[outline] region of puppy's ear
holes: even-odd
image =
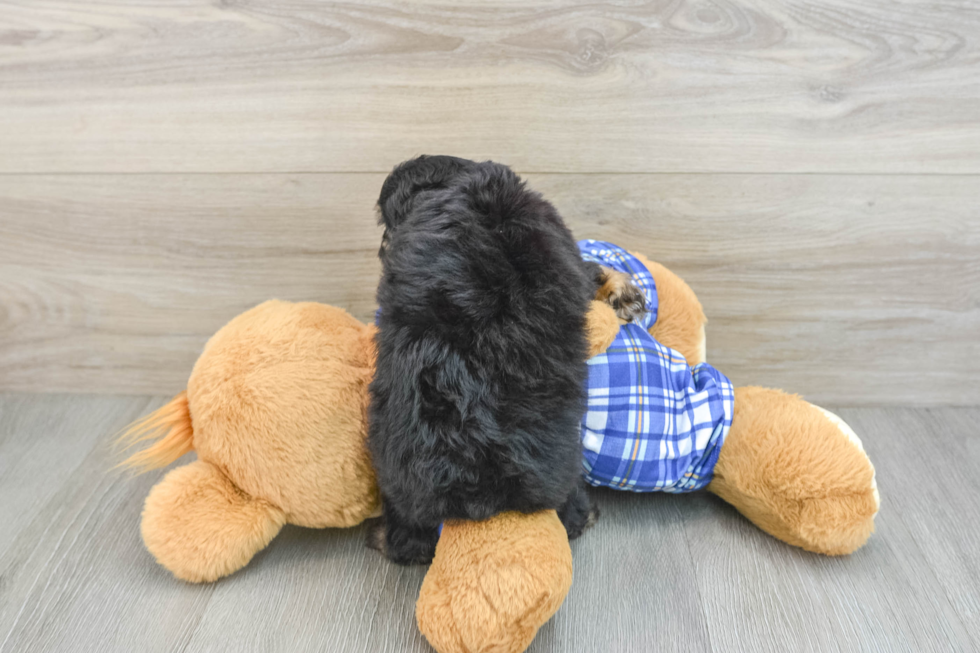
[[[378,203],[379,213],[379,224],[385,227],[387,240],[389,231],[396,229],[407,217],[411,212],[417,195],[423,191],[445,188],[448,183],[461,172],[475,163],[458,157],[440,155],[436,156],[423,155],[404,162],[395,167],[383,183]]]

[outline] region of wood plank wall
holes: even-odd
[[[557,205],[578,236],[610,239],[645,252],[687,278],[709,314],[709,359],[740,384],[763,382],[831,404],[968,404],[980,401],[980,2],[817,1],[545,1],[329,3],[315,0],[7,1],[0,3],[0,390],[165,393],[180,390],[204,340],[231,316],[268,297],[328,301],[369,319],[378,272],[373,204],[386,170],[416,153],[449,153],[510,163]]]

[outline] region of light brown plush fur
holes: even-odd
[[[141,531],[145,544],[159,562],[179,578],[192,582],[209,582],[234,572],[244,566],[277,535],[287,518],[282,511],[265,500],[253,498],[238,488],[217,467],[199,460],[171,471],[151,491],[145,502]]]
[[[723,445],[709,490],[734,506],[760,528],[777,538],[810,551],[831,555],[848,554],[863,545],[874,530],[874,517],[878,509],[873,468],[867,456],[821,410],[796,396],[768,388],[742,387],[735,390],[735,413],[732,427]]]
[[[589,343],[589,357],[595,356],[608,348],[615,338],[620,326],[621,322],[613,309],[607,304],[593,300],[591,309],[587,316],[586,330]]]
[[[354,525],[378,511],[378,492],[365,443],[367,386],[374,372],[373,329],[334,307],[273,301],[261,305],[232,320],[210,340],[191,375],[187,392],[135,425],[126,437],[131,441],[157,440],[126,462],[141,469],[165,466],[193,447],[200,460],[172,471],[147,496],[141,529],[148,549],[179,578],[208,582],[241,568],[288,523],[319,527]],[[761,388],[736,389],[735,418],[709,487],[765,531],[794,545],[827,554],[848,553],[862,544],[871,532],[878,501],[872,465],[847,426],[797,397]],[[503,514],[484,522],[447,523],[420,594],[416,612],[419,627],[439,653],[516,653],[526,648],[539,628],[559,608],[571,584],[571,555],[565,532],[553,510],[532,515]],[[664,266],[644,260],[657,282],[660,314],[651,333],[664,344],[681,352],[692,365],[704,360],[704,314],[692,290]],[[605,350],[621,325],[612,308],[595,302],[588,323],[592,354]]]
[[[368,387],[374,372],[373,326],[366,326],[341,309],[314,303],[293,304],[275,301],[262,304],[231,321],[208,342],[190,377],[187,390],[194,427],[194,445],[199,457],[216,465],[243,491],[270,502],[285,513],[289,523],[315,528],[357,525],[378,508],[378,491],[365,441]]]
[[[538,629],[559,609],[572,583],[572,557],[565,531],[554,510],[530,514],[504,513],[480,523],[447,522],[437,546],[436,556],[423,582],[416,607],[418,626],[432,646],[442,653],[518,653],[527,649]]]
[[[143,512],[142,533],[149,551],[178,577],[193,581],[213,580],[241,568],[274,537],[284,522],[310,527],[350,527],[379,512],[379,495],[366,444],[367,387],[374,372],[373,326],[364,325],[339,308],[318,304],[268,301],[236,317],[211,338],[191,373],[187,391],[132,427],[124,439],[140,441],[157,437],[155,444],[129,458],[124,464],[144,469],[164,466],[194,448],[200,461],[172,471],[150,493]]]

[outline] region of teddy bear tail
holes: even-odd
[[[183,391],[162,407],[126,427],[116,441],[117,445],[128,448],[148,440],[155,440],[152,445],[131,455],[117,467],[136,468],[140,473],[155,469],[165,467],[193,449],[193,431],[186,390]]]

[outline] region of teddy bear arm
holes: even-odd
[[[731,429],[724,443],[708,489],[732,505],[764,531],[777,538],[810,551],[830,555],[848,554],[862,546],[873,531],[879,502],[873,466],[853,433],[839,418],[795,396],[767,388],[744,387],[735,389],[735,411]]]
[[[144,543],[159,563],[179,578],[192,582],[209,582],[230,574],[243,567],[276,536],[285,522],[285,516],[281,510],[265,501],[251,497],[237,487],[216,467],[205,461],[197,460],[191,464],[173,469],[151,490],[145,502],[141,526]]]
[[[589,348],[588,357],[590,358],[604,352],[611,344],[618,334],[620,327],[620,322],[613,308],[606,303],[597,300],[593,300],[586,318],[586,330]]]
[[[420,630],[438,653],[517,653],[526,649],[541,626],[558,610],[569,590],[572,578],[571,553],[564,527],[553,510],[530,514],[504,513],[483,522],[447,522],[444,526],[433,562],[424,580],[416,606],[416,616]]]
[[[678,351],[684,356],[689,365],[694,366],[706,360],[706,349],[705,326],[707,321],[701,305],[692,289],[677,275],[661,264],[651,261],[641,254],[634,252],[630,252],[645,265],[653,277],[657,289],[658,307],[657,321],[650,330],[651,335],[660,343]]]

